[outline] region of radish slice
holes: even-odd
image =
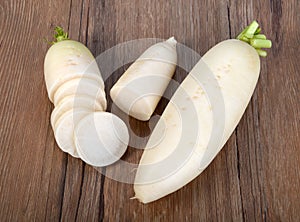
[[[46,55],[44,63],[44,68],[45,80],[47,87],[48,93],[50,90],[57,81],[59,79],[63,78],[63,76],[70,74],[75,74],[73,73],[79,74],[92,73],[101,77],[100,71],[94,58],[88,48],[81,43],[76,41],[70,40],[66,40],[64,41],[58,42],[51,46]]]
[[[101,106],[101,104],[97,103],[93,98],[85,96],[69,96],[61,100],[61,101],[54,109],[52,112],[51,117],[51,125],[54,126],[57,120],[66,112],[70,110],[75,109],[81,108],[86,109],[92,111],[104,111],[104,107]]]
[[[129,138],[128,130],[126,125],[120,118],[113,114],[105,112],[96,112],[90,114],[86,116],[80,121],[75,129],[75,144],[79,155],[82,160],[89,164],[93,166],[99,167],[106,166],[115,162],[120,159],[125,152],[128,144]]]
[[[82,95],[75,96],[77,95],[72,95],[64,98],[59,102],[57,106],[59,106],[64,103],[70,100],[74,102],[72,103],[77,106],[76,107],[81,105],[82,104],[83,107],[89,107],[94,110],[104,111],[104,108],[99,101],[94,100],[94,98],[87,96]],[[81,103],[82,101],[84,103]],[[73,105],[72,106],[73,108]]]
[[[100,85],[103,90],[104,88],[104,82],[101,76],[102,75],[100,75],[93,73],[83,73],[85,74],[79,73],[73,73],[69,74],[62,75],[50,86],[47,85],[48,96],[51,102],[53,102],[55,93],[59,87],[70,80],[80,78],[85,78],[90,79],[95,81]]]
[[[91,112],[85,109],[75,109],[73,110],[68,111],[59,118],[55,124],[53,128],[56,141],[61,150],[68,153],[74,157],[78,158],[79,157],[74,142],[74,128],[81,119],[90,113]]]
[[[84,78],[80,78],[82,79],[74,79],[67,82],[60,86],[58,90],[56,92],[54,96],[54,105],[57,106],[60,101],[67,96],[76,95],[82,95],[89,96],[100,102],[102,102],[101,104],[106,110],[106,103],[105,94],[104,90],[99,87],[94,81]]]

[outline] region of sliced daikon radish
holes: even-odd
[[[129,136],[126,124],[118,117],[112,113],[104,112],[94,112],[84,117],[78,124],[75,129],[74,138],[75,136],[75,144],[79,155],[82,160],[91,165],[99,167],[106,166],[115,162],[120,159],[125,152],[129,141]]]
[[[126,113],[140,120],[144,121],[149,120],[174,73],[177,61],[176,45],[176,41],[173,37],[165,41],[154,45],[147,49],[128,69],[115,84],[111,90],[110,93],[112,99],[117,106]]]
[[[102,105],[92,98],[87,96],[69,96],[61,100],[61,101],[54,109],[52,112],[51,117],[51,125],[54,126],[56,121],[66,112],[73,109],[83,108],[84,109],[90,110],[91,112],[96,111],[104,111],[104,107],[102,107]]]
[[[73,79],[84,78],[90,79],[95,81],[100,85],[103,90],[104,88],[104,82],[101,76],[97,74],[93,73],[83,73],[85,74],[79,73],[73,73],[69,74],[62,75],[50,86],[48,87],[47,85],[48,96],[51,102],[53,102],[54,98],[54,95],[58,88],[65,83]]]
[[[48,92],[50,92],[54,85],[58,80],[62,78],[66,75],[73,74],[80,74],[91,73],[101,77],[100,71],[94,58],[88,48],[79,42],[71,40],[63,40],[65,41],[60,41],[51,46],[46,55],[44,63],[44,68],[45,80],[47,87]]]
[[[103,103],[102,105],[106,110],[106,104],[105,93],[103,89],[98,86],[94,81],[84,78],[79,78],[77,79],[73,79],[65,83],[59,87],[54,95],[54,105],[57,106],[60,101],[64,98],[71,95],[81,95],[89,96]]]
[[[78,157],[78,153],[77,153],[75,144],[74,143],[74,129],[78,122],[84,117],[90,113],[92,112],[86,109],[74,109],[68,111],[59,118],[53,126],[55,138],[58,145],[61,149],[63,151],[68,153],[74,157]]]

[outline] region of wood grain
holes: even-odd
[[[285,1],[275,0],[266,1],[244,0],[202,0],[151,1],[125,0],[69,0],[64,2],[56,0],[42,1],[35,0],[21,1],[1,0],[0,5],[0,167],[0,221],[201,221],[300,221],[300,105],[299,101],[300,71],[298,51],[300,43],[299,18],[300,3],[296,0]],[[106,177],[88,165],[61,152],[55,142],[49,119],[53,107],[47,97],[46,89],[43,77],[43,61],[48,47],[42,37],[51,38],[53,27],[60,25],[67,29],[71,38],[82,42],[87,45],[96,56],[119,43],[140,38],[167,38],[174,35],[179,42],[191,48],[202,55],[211,47],[222,40],[233,38],[253,19],[258,20],[267,36],[274,42],[267,58],[262,59],[260,79],[252,99],[239,125],[223,149],[212,163],[200,176],[180,190],[158,201],[145,205],[129,198],[134,195],[132,185],[118,182]],[[149,133],[149,125],[130,118],[129,124],[135,133],[145,138]],[[131,147],[122,160],[137,163],[142,152]],[[127,66],[116,71],[106,82],[106,94]],[[177,69],[174,79],[180,82],[187,73],[181,69]],[[168,101],[162,99],[155,112],[160,114]],[[142,147],[146,140],[142,140],[132,145]],[[117,169],[106,168],[107,172],[114,173]],[[109,108],[113,105],[108,95]]]

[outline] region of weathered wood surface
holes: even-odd
[[[299,0],[284,1],[276,0],[265,1],[243,0],[202,0],[151,1],[125,0],[76,0],[62,1],[52,0],[46,1],[30,0],[26,1],[8,0],[0,0],[0,178],[0,215],[1,221],[182,221],[300,221],[300,107],[299,92],[300,84],[299,47],[300,43]],[[60,25],[69,31],[71,38],[83,42],[96,55],[119,43],[139,38],[167,38],[174,35],[177,40],[203,55],[207,50],[218,42],[234,36],[253,19],[258,20],[264,31],[273,42],[273,47],[266,59],[262,59],[261,76],[254,95],[240,123],[224,148],[203,174],[179,191],[151,204],[145,205],[128,199],[134,195],[132,185],[120,183],[103,176],[91,167],[78,160],[66,155],[57,148],[49,120],[50,114],[53,107],[47,97],[43,74],[43,61],[48,45],[43,41],[43,37],[51,37],[54,25]],[[147,125],[131,120],[131,125],[138,134],[143,134],[149,129]],[[124,158],[136,163],[141,154],[132,149]],[[106,81],[107,92],[123,70],[118,70],[114,77]],[[186,73],[178,69],[174,79],[181,80]],[[166,102],[159,103],[157,111],[161,112]]]

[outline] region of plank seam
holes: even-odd
[[[103,169],[103,171],[105,172],[101,173],[101,180],[100,193],[99,208],[100,208],[99,213],[99,221],[103,221],[104,219],[104,186],[105,178],[106,168]]]
[[[90,3],[89,1],[87,12],[87,19],[86,34],[85,39],[86,47],[88,42],[88,37],[89,23],[89,19],[90,7]]]
[[[64,197],[65,190],[66,176],[68,162],[68,158],[67,155],[69,154],[64,154],[66,159],[65,164],[65,168],[63,177],[63,181],[62,185],[63,183],[62,198],[62,202],[60,208],[59,221],[62,221],[62,213],[63,209]]]
[[[82,171],[81,182],[79,196],[77,206],[75,218],[75,221],[77,221],[78,214],[80,203],[80,202],[82,195],[83,185],[84,179],[85,167],[86,165],[83,161],[82,167]]]
[[[232,38],[231,29],[230,13],[229,1],[227,4],[227,14],[229,26],[229,34],[230,40]]]
[[[238,179],[239,193],[241,202],[242,214],[243,221],[245,221],[244,207],[243,203],[243,199],[241,190],[240,179],[240,157],[239,153],[238,140],[237,129],[239,128],[236,128],[235,131],[235,143],[237,154],[237,165],[238,175]]]

